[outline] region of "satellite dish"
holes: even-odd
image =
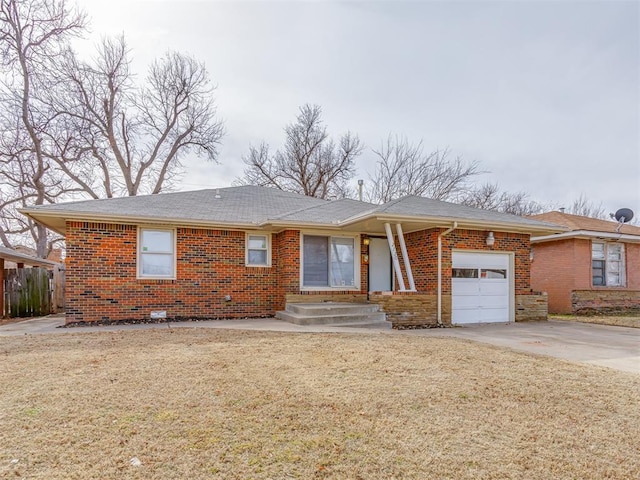
[[[627,208],[622,208],[618,210],[617,210],[614,216],[617,221],[621,223],[626,223],[632,220],[634,215],[633,211],[631,209]]]

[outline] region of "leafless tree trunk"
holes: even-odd
[[[345,197],[347,190],[347,182],[354,176],[355,170],[354,160],[362,152],[362,146],[357,136],[348,132],[341,137],[337,146],[329,137],[321,119],[321,108],[316,105],[312,106],[307,104],[301,107],[295,122],[285,127],[285,147],[271,155],[268,144],[263,143],[256,147],[251,147],[248,155],[243,159],[246,165],[243,177],[236,180],[235,184],[267,186],[315,197],[328,199]]]
[[[45,133],[56,120],[57,114],[51,111],[38,93],[51,89],[56,82],[52,75],[56,70],[68,46],[68,38],[78,35],[84,30],[85,14],[68,9],[64,0],[0,0],[0,57],[3,70],[0,98],[1,103],[0,126],[2,133],[0,147],[0,193],[1,199],[0,203],[3,232],[0,237],[4,245],[10,246],[10,234],[30,234],[39,256],[46,257],[48,248],[47,231],[42,225],[36,225],[15,215],[15,207],[28,205],[40,205],[53,202],[69,188],[58,173],[53,171],[47,161],[49,145]]]
[[[145,82],[140,87],[135,83],[129,68],[128,54],[124,39],[105,40],[100,44],[96,62],[81,62],[70,48],[68,39],[85,31],[84,13],[69,9],[64,0],[0,0],[0,181],[0,242],[9,247],[16,239],[36,244],[38,255],[46,256],[48,247],[47,230],[14,212],[16,208],[57,202],[77,196],[99,198],[146,193],[158,193],[169,186],[174,176],[181,173],[181,161],[189,151],[215,161],[223,130],[222,123],[216,119],[212,87],[204,65],[185,55],[171,52],[152,64]]]
[[[365,194],[366,199],[373,203],[384,203],[408,195],[422,196],[440,200],[449,200],[468,190],[471,178],[479,174],[477,162],[466,162],[459,157],[452,159],[448,150],[437,150],[425,154],[422,140],[416,144],[411,144],[407,138],[389,135],[386,141],[381,146],[379,150],[373,150],[378,158],[374,174],[369,176],[371,187]]]

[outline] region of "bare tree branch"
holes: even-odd
[[[347,182],[355,175],[355,159],[361,152],[363,147],[357,136],[348,132],[341,137],[337,146],[329,137],[321,119],[321,107],[306,104],[299,108],[299,113],[295,121],[285,127],[285,144],[283,149],[270,154],[268,145],[263,143],[256,147],[250,147],[249,153],[243,159],[246,166],[243,176],[233,182],[238,185],[254,185],[267,186],[320,198],[336,198],[345,196]]]
[[[436,150],[429,153],[425,153],[422,140],[414,145],[407,138],[389,135],[386,141],[382,143],[380,149],[374,151],[378,158],[374,174],[368,176],[372,187],[366,193],[367,200],[373,203],[384,203],[397,198],[408,195],[422,196],[442,200],[450,200],[470,189],[470,180],[475,176],[481,173],[477,162],[465,162],[461,157],[451,158],[449,150]]]

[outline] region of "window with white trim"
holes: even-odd
[[[175,234],[174,230],[140,228],[138,242],[138,276],[142,278],[166,278],[171,279],[175,278]]]
[[[592,242],[592,286],[625,286],[624,244],[616,243]]]
[[[264,234],[247,234],[246,239],[246,266],[259,266],[263,267],[271,265],[270,244],[270,235]]]
[[[312,235],[303,235],[303,253],[302,278],[304,287],[354,287],[356,279],[355,246],[355,238],[347,237],[336,237]]]

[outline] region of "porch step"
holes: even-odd
[[[374,326],[378,325],[383,326],[387,324],[385,313],[380,311],[379,305],[374,304],[370,304],[331,302],[324,303],[304,304],[287,304],[285,310],[276,312],[276,318],[299,325],[331,325],[354,326]]]

